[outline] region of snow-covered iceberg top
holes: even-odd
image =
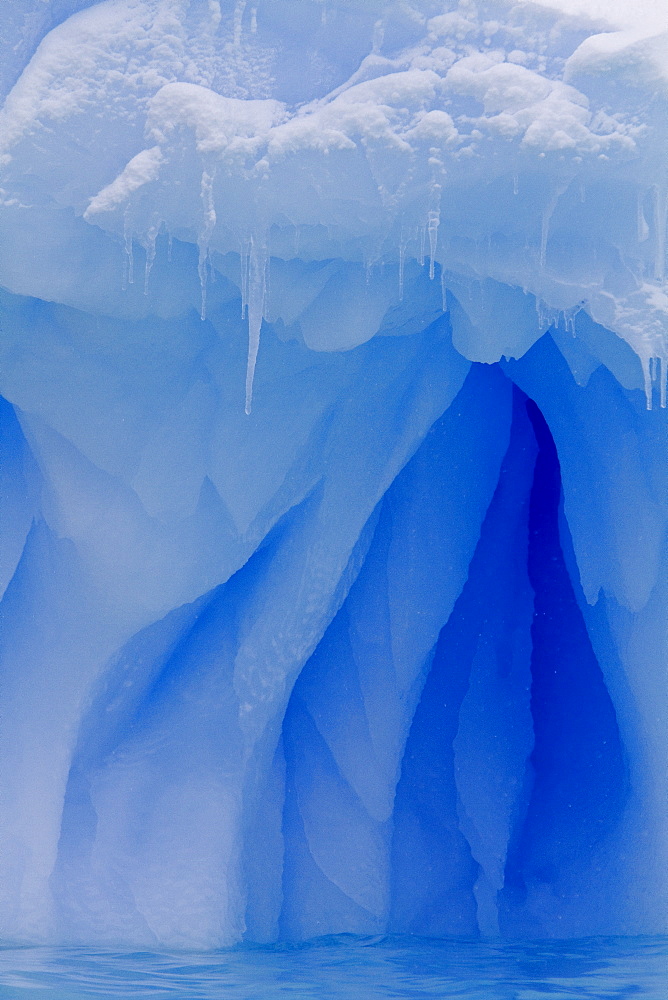
[[[303,1],[287,10],[274,0],[254,4],[175,0],[109,0],[74,15],[48,34],[7,98],[0,125],[4,224],[24,243],[47,227],[60,231],[51,252],[65,262],[83,220],[125,242],[128,281],[133,281],[133,243],[144,246],[146,288],[161,232],[198,245],[203,316],[210,268],[241,285],[250,325],[248,403],[262,317],[300,325],[298,335],[314,350],[349,349],[377,334],[401,305],[406,265],[415,260],[442,276],[444,309],[449,291],[464,307],[467,322],[453,322],[455,345],[467,357],[481,362],[521,356],[561,313],[567,330],[580,309],[630,343],[642,363],[649,406],[656,375],[665,406],[668,308],[665,273],[668,34],[648,13],[630,28],[609,4],[607,18],[582,14],[574,2],[372,2],[361,4]],[[14,246],[0,262],[0,281],[13,290],[82,306],[87,294],[57,262],[26,271]],[[310,275],[296,309],[293,286],[305,276],[276,269],[268,292],[268,259],[339,262]],[[106,296],[106,311],[123,310],[119,282]],[[345,297],[354,300],[354,323],[345,316]],[[240,255],[241,269],[222,259],[229,253]],[[504,304],[490,327],[491,302]],[[320,296],[317,324],[308,318]]]

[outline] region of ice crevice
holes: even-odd
[[[145,0],[55,3],[18,0],[0,18],[12,38],[0,129],[0,931],[3,940],[189,949],[347,933],[546,938],[668,932],[668,747],[666,736],[668,457],[664,25],[631,26],[614,10],[595,22],[560,1],[521,6],[500,0],[351,4]]]

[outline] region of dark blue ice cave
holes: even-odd
[[[238,689],[230,671],[250,614],[265,614],[265,583],[300,552],[323,498],[319,483],[285,514],[232,578],[138,632],[109,663],[81,718],[66,784],[56,860],[49,882],[59,923],[74,941],[92,935],[152,940],[127,872],[159,863],[155,885],[170,877],[188,886],[195,911],[213,897],[210,888],[229,875],[218,867],[228,817],[238,808],[238,872],[244,886],[243,934],[250,941],[301,940],[336,933],[525,938],[574,937],[624,926],[618,831],[630,797],[628,765],[610,692],[590,640],[592,610],[584,600],[566,517],[558,452],[542,411],[498,365],[473,365],[459,392],[383,495],[354,546],[335,614],[256,745],[257,769],[238,800],[219,798],[225,774],[246,765]],[[24,599],[36,572],[44,587],[31,597],[38,615],[51,586],[59,593],[77,582],[71,551],[36,517],[3,606],[7,614]],[[21,496],[37,495],[39,478],[19,426],[7,408],[5,451],[25,480]],[[199,504],[221,504],[214,486],[206,479]]]
[[[591,907],[603,903],[602,925],[615,922],[615,904],[606,873],[611,843],[628,798],[628,773],[614,708],[588,635],[563,507],[560,466],[553,438],[539,407],[493,366],[474,366],[452,409],[434,425],[423,446],[382,500],[363,567],[344,603],[294,687],[283,724],[282,743],[286,764],[286,796],[282,824],[285,849],[281,933],[289,939],[347,930],[365,933],[384,930],[434,936],[550,937],[587,933],[592,926]],[[379,658],[392,661],[392,576],[398,572],[410,579],[417,562],[425,566],[438,602],[438,576],[453,571],[447,536],[453,532],[466,550],[466,500],[467,462],[493,463],[488,439],[500,434],[494,408],[510,395],[512,414],[509,437],[491,499],[483,515],[461,590],[439,628],[416,685],[402,694],[409,718],[388,720],[403,748],[393,772],[384,773],[372,732],[384,718],[383,704],[369,705],[369,690],[380,673]],[[469,456],[452,451],[460,420],[480,438]],[[388,782],[391,809],[371,802],[369,775],[377,767],[376,782]],[[418,596],[398,628],[424,630],[424,605]],[[460,504],[452,503],[452,476],[461,478]],[[392,546],[403,554],[401,566],[387,558]],[[406,510],[409,492],[422,517]],[[387,869],[374,887],[379,867]],[[416,578],[416,595],[425,583]]]

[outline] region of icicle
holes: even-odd
[[[200,317],[203,322],[206,318],[206,303],[207,281],[207,271],[208,247],[201,244],[199,248],[198,265],[198,273],[200,281],[201,295],[201,302]]]
[[[251,13],[250,30],[251,34],[257,34],[257,7],[251,8]]]
[[[440,208],[441,188],[440,184],[434,183],[432,189],[430,198],[432,205],[428,213],[428,222],[427,227],[429,242],[430,257],[429,272],[430,280],[434,279],[435,270],[434,268],[438,234],[438,230],[440,222]]]
[[[144,295],[148,297],[149,291],[149,278],[155,257],[155,237],[154,239],[147,242],[144,281]]]
[[[658,384],[659,404],[661,408],[666,408],[668,400],[668,356],[663,345],[660,341],[652,346],[644,345],[640,357],[643,373],[647,410],[653,410],[654,382]]]
[[[431,212],[429,214],[428,230],[429,238],[430,255],[429,274],[430,280],[433,280],[435,275],[435,258],[439,221],[439,213]]]
[[[667,224],[668,205],[665,191],[660,189],[656,184],[653,189],[654,197],[655,254],[654,271],[654,276],[657,281],[663,282],[665,278],[666,222]]]
[[[124,217],[124,238],[126,258],[126,264],[124,270],[124,288],[134,283],[134,267],[133,244],[133,235],[127,211]]]
[[[552,326],[558,327],[560,316],[560,312],[546,305],[545,301],[536,298],[536,308],[538,320],[538,325],[541,332],[545,332]]]
[[[540,256],[540,266],[542,270],[545,266],[546,262],[546,255],[549,231],[549,225],[553,214],[559,199],[569,186],[569,182],[565,182],[559,186],[546,206],[542,216],[541,233]]]
[[[200,192],[204,210],[203,215],[203,223],[198,242],[199,255],[198,262],[198,271],[201,289],[201,319],[206,320],[207,271],[210,241],[216,222],[216,215],[213,198],[213,183],[214,175],[205,170],[202,174]]]
[[[649,235],[649,227],[645,218],[643,204],[643,193],[639,190],[637,197],[637,241],[640,243],[646,241]]]
[[[240,251],[241,289],[241,313],[242,319],[245,319],[248,305],[248,291],[249,269],[249,244],[243,241]]]
[[[653,359],[645,354],[643,353],[640,358],[643,372],[644,387],[646,399],[646,406],[647,410],[652,410],[652,396],[653,392],[652,385],[652,375]]]
[[[441,266],[441,275],[440,279],[441,285],[442,307],[443,314],[448,312],[447,303],[447,292],[445,274],[445,270]]]
[[[423,267],[425,262],[425,247],[426,229],[423,225],[420,229],[420,245],[418,262],[420,267]]]
[[[168,233],[167,250],[167,259],[168,263],[172,263],[172,256],[173,242],[171,233]]]
[[[161,223],[155,220],[147,232],[145,245],[146,253],[144,284],[144,294],[148,296],[149,288],[149,278],[155,260],[156,252],[156,242]]]
[[[642,365],[645,378],[645,389],[647,400],[647,409],[652,409],[653,399],[653,386],[655,382],[658,384],[659,392],[660,408],[666,408],[668,393],[668,356],[662,353],[641,358]]]
[[[551,213],[545,210],[542,217],[540,254],[540,266],[542,270],[545,266],[546,262],[546,254],[548,238],[549,224]]]
[[[248,358],[246,378],[246,390],[245,411],[247,415],[251,413],[254,375],[259,346],[260,335],[264,309],[266,286],[267,252],[265,237],[256,236],[251,238],[249,261],[248,288],[248,319],[249,335]]]
[[[400,236],[399,253],[399,300],[403,302],[404,282],[405,259],[406,249],[406,242],[403,227],[402,227]]]
[[[241,43],[242,33],[242,22],[244,11],[246,6],[247,0],[237,0],[234,12],[234,17],[233,21],[234,25],[233,34],[235,47],[239,47]]]
[[[575,338],[576,337],[575,322],[576,317],[581,308],[580,303],[574,307],[566,309],[559,310],[556,315],[556,321],[553,321],[557,331],[562,323],[564,332],[569,333]],[[547,317],[548,313],[554,312],[546,309],[543,316]]]
[[[519,189],[519,182],[517,173],[516,172],[513,176],[513,193],[514,195],[518,195]]]

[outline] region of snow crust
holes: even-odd
[[[615,31],[581,13],[507,3],[456,6],[442,14],[437,3],[414,9],[401,4],[360,12],[303,2],[302,42],[313,65],[310,74],[281,65],[275,51],[287,32],[274,4],[247,11],[246,5],[188,4],[181,0],[110,0],[72,16],[49,33],[8,97],[2,117],[5,225],[37,238],[39,210],[46,202],[67,210],[67,226],[79,218],[125,240],[129,258],[135,241],[145,248],[147,278],[160,231],[199,245],[202,300],[207,292],[206,260],[260,246],[263,254],[288,259],[295,255],[363,263],[368,271],[429,255],[430,265],[471,285],[490,278],[534,298],[539,307],[535,335],[545,332],[540,313],[561,312],[570,319],[580,309],[629,342],[642,362],[649,405],[654,362],[665,404],[666,353],[665,244],[666,219],[665,140],[666,35],[652,20]],[[72,291],[60,288],[51,267],[28,279],[14,275],[11,260],[1,268],[6,286],[78,306]],[[342,33],[355,30],[370,49],[347,80],[332,61]],[[250,376],[256,351],[257,316],[265,310],[264,282],[256,277],[252,284]],[[486,350],[468,345],[470,359],[489,361],[518,352],[517,344],[500,337]],[[319,337],[319,349],[350,347],[375,333],[373,322],[351,338]],[[65,245],[78,237],[62,232]]]
[[[345,932],[541,936],[668,932],[667,465],[666,115],[668,34],[655,6],[553,2],[218,0],[14,0],[0,11],[5,104],[0,112],[0,521],[0,728],[0,934],[2,938],[190,948]]]

